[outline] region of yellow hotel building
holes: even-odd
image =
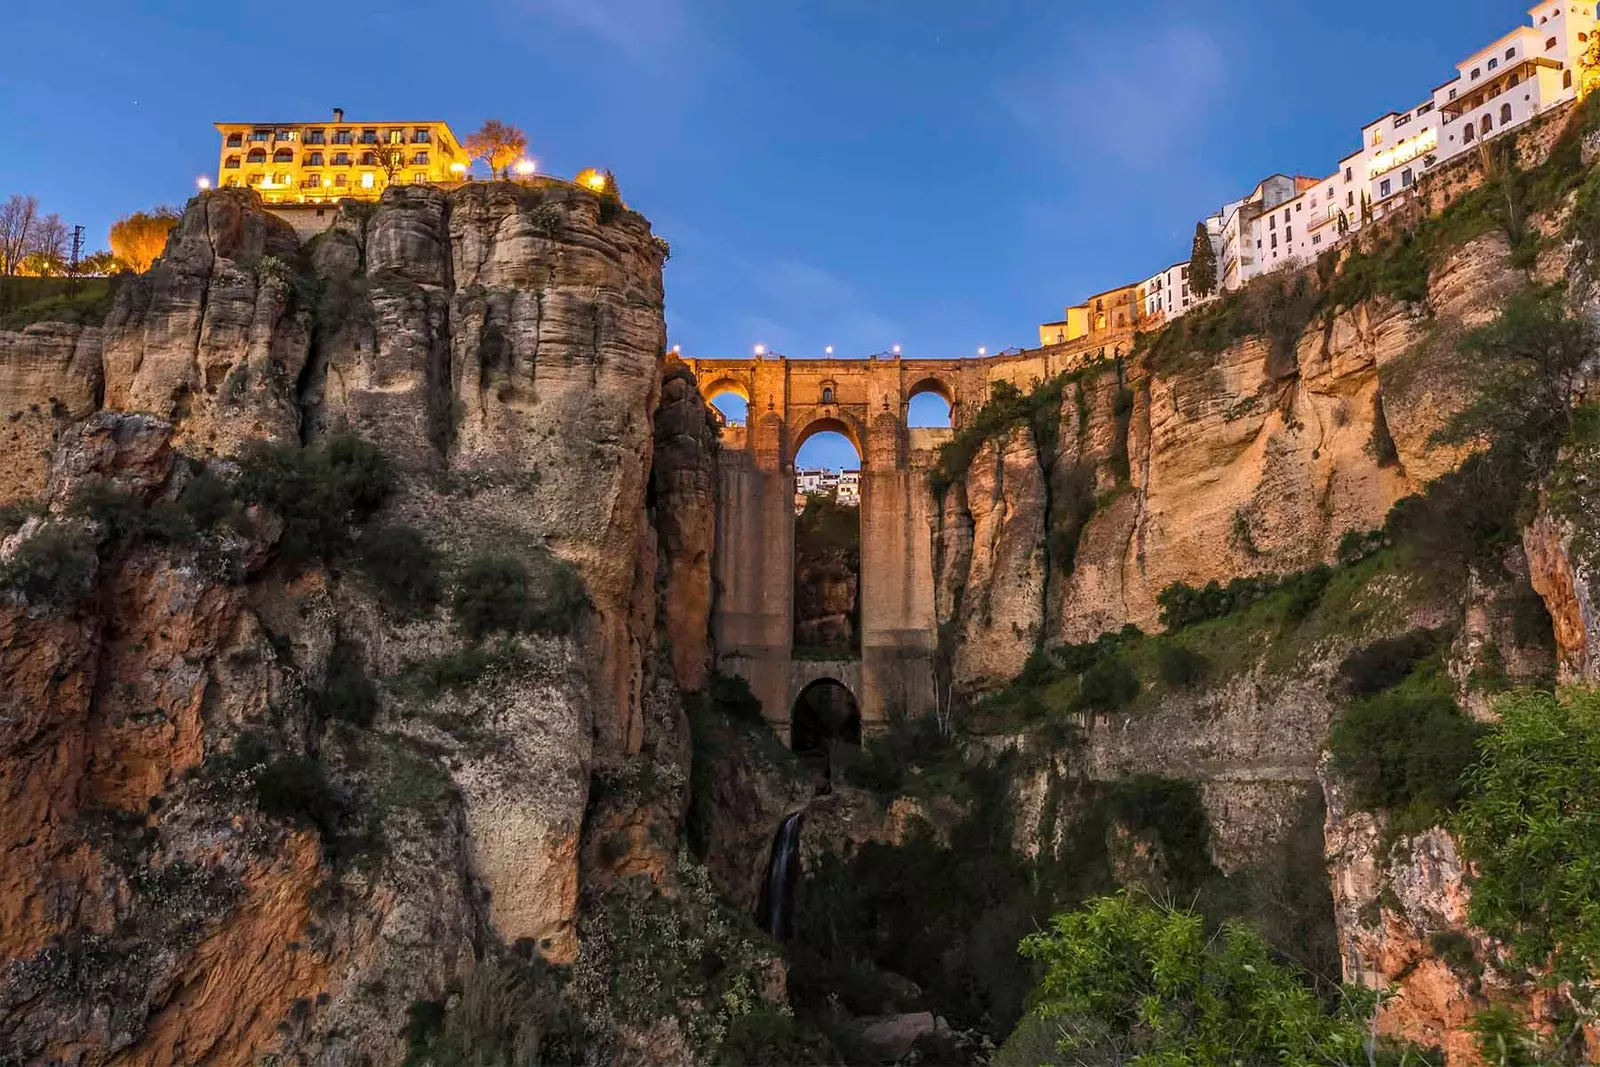
[[[346,198],[377,198],[390,180],[378,154],[393,152],[393,146],[404,146],[392,181],[418,184],[463,181],[472,162],[449,126],[442,122],[345,122],[342,109],[334,109],[332,122],[321,124],[289,123],[216,123],[221,139],[218,187],[253,187],[268,204],[318,204]]]

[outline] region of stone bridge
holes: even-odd
[[[899,713],[920,714],[935,708],[935,660],[938,627],[935,602],[934,539],[939,516],[926,477],[951,429],[913,429],[906,422],[911,398],[932,391],[950,403],[953,428],[984,403],[993,382],[1007,379],[1022,388],[1071,368],[1097,351],[1081,343],[981,359],[931,360],[892,358],[798,360],[777,356],[745,360],[685,359],[707,401],[732,392],[749,403],[746,426],[725,426],[720,453],[713,638],[721,671],[746,677],[772,725],[787,739],[794,698],[810,681],[830,676],[852,690],[868,733]],[[834,430],[851,441],[861,457],[860,663],[827,665],[793,660],[795,456],[810,435]]]

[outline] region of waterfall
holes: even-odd
[[[797,849],[803,813],[797,812],[784,819],[775,837],[766,881],[762,893],[758,918],[762,927],[774,939],[785,941],[792,935],[792,913],[795,882],[799,872]]]

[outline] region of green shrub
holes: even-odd
[[[352,545],[354,528],[374,515],[394,488],[394,475],[384,455],[375,447],[347,433],[337,433],[318,445],[303,448],[286,444],[251,443],[241,455],[237,492],[244,500],[269,507],[283,519],[283,530],[277,545],[279,556],[291,564],[303,565],[318,559],[334,559],[344,554]]]
[[[321,722],[335,721],[366,729],[374,723],[379,709],[379,700],[376,688],[361,664],[356,649],[342,642],[335,645],[329,659],[329,665],[322,689],[313,701]]]
[[[1323,563],[1285,577],[1278,587],[1285,595],[1285,609],[1288,620],[1297,622],[1303,620],[1315,609],[1333,576],[1332,569]]]
[[[1061,1048],[1066,1062],[1180,1064],[1367,1063],[1367,1018],[1375,995],[1351,987],[1333,1004],[1319,999],[1305,976],[1279,962],[1263,938],[1243,923],[1227,922],[1218,937],[1209,934],[1201,915],[1120,896],[1093,899],[1082,910],[1056,916],[1047,931],[1025,938],[1020,950],[1044,969],[1030,1002],[1034,1014],[1062,1025]]]
[[[1242,610],[1270,595],[1278,585],[1277,579],[1270,575],[1234,578],[1225,586],[1214,579],[1198,590],[1183,583],[1171,583],[1156,596],[1161,609],[1161,623],[1171,631]]]
[[[1353,566],[1363,561],[1378,551],[1387,546],[1387,538],[1382,530],[1362,532],[1350,529],[1342,536],[1336,550],[1336,560],[1340,566]]]
[[[491,957],[478,962],[463,978],[453,1004],[429,999],[410,1004],[404,1036],[409,1049],[403,1067],[499,1067],[580,1062],[583,1058],[581,1022],[561,998],[562,974],[539,959],[524,963],[497,960]]]
[[[1516,962],[1526,967],[1551,969],[1557,979],[1583,983],[1600,973],[1600,869],[1593,858],[1600,855],[1600,692],[1574,689],[1560,697],[1528,690],[1503,696],[1494,704],[1500,720],[1482,741],[1482,757],[1469,776],[1469,795],[1453,827],[1476,871],[1469,913],[1472,923],[1511,946]]]
[[[180,543],[194,537],[195,531],[184,508],[162,500],[148,502],[142,497],[120,489],[106,482],[98,481],[81,486],[73,495],[68,513],[80,516],[95,524],[101,532],[103,539],[131,546],[148,541],[171,544]]]
[[[1118,656],[1100,658],[1081,675],[1077,704],[1081,708],[1102,712],[1113,711],[1133,701],[1140,691],[1139,678],[1130,666]]]
[[[0,567],[0,587],[7,587],[29,603],[46,605],[54,614],[69,614],[92,594],[98,563],[96,543],[86,530],[76,523],[48,522],[18,547],[11,560]]]
[[[322,764],[312,757],[301,755],[281,755],[262,765],[256,779],[256,799],[258,808],[269,817],[281,818],[317,831],[327,841],[337,837],[339,826],[347,811],[343,800],[328,778]]]
[[[579,577],[570,565],[545,551],[532,556],[532,566],[518,558],[496,555],[479,556],[470,562],[457,577],[452,606],[457,623],[467,635],[476,640],[495,632],[521,632],[568,633],[580,617],[588,602]]]
[[[186,517],[192,530],[199,533],[211,531],[228,520],[237,519],[238,509],[232,486],[208,469],[202,467],[184,488],[179,500],[179,505]]]
[[[1357,809],[1389,812],[1397,831],[1416,831],[1431,825],[1455,808],[1463,792],[1463,773],[1474,761],[1482,727],[1461,713],[1450,693],[1448,681],[1435,666],[1417,672],[1406,683],[1352,703],[1336,718],[1330,736],[1333,770],[1349,784],[1354,805]]]
[[[839,1053],[825,1036],[795,1019],[794,1014],[763,1003],[732,1020],[715,1062],[721,1067],[773,1067],[786,1064],[822,1066],[843,1063]]]
[[[437,553],[419,531],[409,527],[385,523],[365,530],[356,546],[357,562],[383,606],[398,618],[407,619],[426,615],[437,605],[441,596],[441,583]]]
[[[476,644],[430,659],[409,665],[396,683],[400,691],[407,691],[426,701],[432,701],[444,693],[473,685],[492,669],[517,662],[518,652],[508,643],[492,649]]]
[[[1440,635],[1433,630],[1419,629],[1394,637],[1381,639],[1348,654],[1339,667],[1339,681],[1344,692],[1351,697],[1368,697],[1397,685],[1406,678],[1420,661],[1433,653],[1440,645]]]
[[[1210,668],[1209,660],[1202,653],[1171,641],[1162,641],[1156,645],[1156,662],[1158,674],[1163,682],[1171,687],[1184,688],[1193,686],[1204,680]]]

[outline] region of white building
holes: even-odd
[[[837,491],[837,502],[842,505],[854,507],[860,505],[860,470],[842,472],[839,477]]]
[[[1140,311],[1143,317],[1172,319],[1182,315],[1201,300],[1191,294],[1188,281],[1189,263],[1185,261],[1171,266],[1139,284]]]

